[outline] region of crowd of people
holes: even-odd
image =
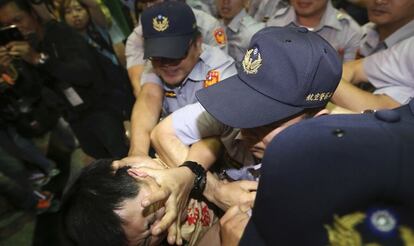
[[[0,0],[0,195],[12,208],[34,214],[53,213],[60,217],[61,245],[363,245],[367,244],[410,245],[414,243],[414,195],[411,188],[414,169],[409,157],[414,145],[414,3],[410,0],[359,0],[345,1],[317,0],[57,0]],[[50,190],[46,183],[65,176],[62,188]]]

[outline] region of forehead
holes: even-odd
[[[134,242],[146,237],[148,233],[147,228],[147,220],[146,215],[147,217],[146,210],[142,206],[142,201],[145,196],[148,195],[148,189],[145,185],[142,186],[138,195],[134,198],[125,200],[122,204],[120,209],[115,212],[122,218],[123,222],[123,227],[128,239]]]
[[[77,7],[82,5],[76,0],[67,0],[65,6],[68,7]]]

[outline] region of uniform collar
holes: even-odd
[[[390,47],[402,40],[414,35],[414,20],[413,20],[406,24],[402,27],[397,30],[384,40],[384,41],[388,48],[389,47]]]
[[[379,42],[379,36],[377,31],[376,30],[376,26],[374,23],[370,22],[363,26],[364,31],[363,38],[361,44],[364,45],[368,46],[370,49],[374,49],[376,48]]]
[[[345,14],[341,12],[334,8],[331,2],[332,1],[328,1],[326,10],[322,17],[319,27],[315,30],[319,30],[323,28],[324,27],[331,27],[338,30],[342,30],[342,26],[339,20],[343,18]]]
[[[227,26],[230,30],[236,33],[238,32],[241,26],[242,20],[247,14],[247,12],[243,9],[237,14]]]
[[[209,65],[211,63],[212,59],[215,54],[216,53],[210,49],[212,49],[209,45],[202,44],[202,52],[199,58],[199,60],[194,67],[183,84],[184,85],[188,79],[192,80],[193,81],[202,81],[206,79],[206,76],[209,70],[211,69]]]
[[[414,20],[413,20],[408,23],[393,33],[382,42],[385,46],[386,47],[390,47],[399,42],[409,37],[414,35]],[[371,50],[376,50],[380,44],[379,37],[376,24],[369,22],[363,26],[364,32],[364,36],[362,40],[361,44],[366,46]]]

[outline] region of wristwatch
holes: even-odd
[[[202,198],[203,194],[206,184],[206,171],[201,165],[196,162],[192,161],[185,161],[184,163],[179,166],[182,167],[186,167],[188,168],[196,175],[191,193],[191,196],[196,199],[199,200]]]

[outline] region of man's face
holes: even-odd
[[[65,6],[65,10],[64,17],[67,24],[72,27],[78,31],[85,31],[89,21],[89,15],[86,9],[82,6],[81,6],[77,0],[72,0]]]
[[[155,224],[160,221],[164,214],[165,210],[163,206],[153,206],[144,209],[142,202],[145,197],[155,190],[157,185],[151,177],[147,177],[142,179],[140,183],[140,190],[138,196],[124,201],[120,209],[115,212],[124,220],[123,228],[127,237],[130,246],[149,245],[159,245],[166,235],[164,232],[158,236],[152,236],[151,230]]]
[[[241,10],[245,8],[245,0],[217,0],[217,7],[220,15],[223,19],[226,24],[230,22]]]
[[[368,16],[370,21],[380,26],[383,25],[398,24],[401,26],[408,22],[414,18],[414,0],[367,0],[366,4],[368,12]]]
[[[162,78],[164,82],[171,86],[176,86],[180,85],[183,81],[190,73],[198,61],[201,53],[201,41],[202,43],[201,37],[191,42],[187,55],[184,58],[180,59],[151,58],[152,65],[154,69],[156,74]]]
[[[292,6],[295,10],[296,14],[301,17],[307,17],[322,16],[326,8],[328,1],[329,0],[290,0],[291,7]]]
[[[39,23],[33,14],[24,11],[18,8],[18,6],[12,2],[7,4],[0,8],[0,24],[4,26],[15,25],[17,26],[19,30],[23,35],[26,39],[28,35],[39,31],[41,27]]]
[[[288,127],[304,119],[304,113],[298,116],[286,121],[277,122],[266,126],[245,129],[241,129],[241,132],[244,142],[254,156],[259,159],[263,159],[264,152],[267,146],[272,140],[275,136]]]

